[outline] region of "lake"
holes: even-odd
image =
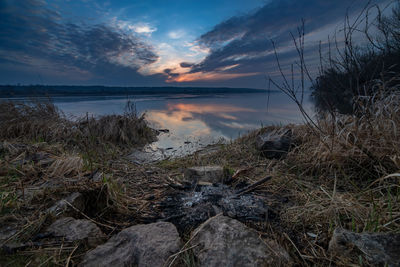
[[[138,114],[145,114],[145,118],[154,129],[168,129],[169,133],[160,135],[158,141],[150,146],[150,149],[160,149],[167,154],[185,154],[190,153],[203,146],[217,142],[225,142],[238,137],[250,131],[266,125],[296,123],[302,122],[302,117],[296,105],[283,93],[264,93],[209,95],[141,95],[128,97],[135,103]],[[122,114],[128,100],[126,96],[76,96],[72,97],[53,97],[53,102],[71,119],[82,116],[97,116],[109,114]],[[311,113],[312,105],[308,97],[304,105]]]

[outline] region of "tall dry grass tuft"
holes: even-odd
[[[297,38],[292,35],[293,41],[298,54],[298,60],[292,66],[292,78],[286,76],[280,64],[278,55],[275,49],[276,58],[281,77],[282,83],[271,80],[272,84],[290,97],[298,106],[306,124],[292,127],[295,145],[284,160],[272,165],[271,175],[276,178],[264,190],[287,196],[292,202],[280,212],[281,223],[275,233],[292,248],[299,265],[312,265],[325,266],[332,263],[346,266],[360,264],[361,257],[335,258],[327,251],[328,243],[335,227],[342,227],[357,232],[400,232],[400,110],[399,72],[393,54],[398,54],[398,43],[394,43],[392,36],[398,36],[396,27],[389,28],[390,34],[380,28],[386,19],[397,22],[399,18],[400,2],[396,1],[397,5],[391,18],[382,17],[379,7],[375,7],[380,13],[376,18],[369,18],[371,6],[369,1],[353,24],[347,15],[342,33],[345,41],[343,49],[339,49],[335,38],[336,51],[331,51],[329,46],[328,57],[325,61],[327,66],[323,65],[323,57],[320,50],[321,63],[319,76],[316,80],[312,78],[304,58],[304,23],[299,29]],[[303,109],[303,97],[307,78],[312,84],[311,88],[323,107],[317,105],[318,116],[312,116]],[[370,53],[359,54],[353,40],[353,33],[364,34],[371,44]],[[298,67],[301,78],[300,83],[294,83],[294,67]],[[369,31],[377,28],[378,35],[372,38]],[[385,50],[388,44],[397,46]],[[365,29],[360,29],[361,24],[365,24]],[[286,233],[281,235],[282,227]],[[343,96],[342,92],[351,92]],[[316,95],[322,92],[327,94]]]
[[[395,159],[400,155],[400,112],[400,93],[396,91],[379,90],[376,94],[370,97],[359,97],[354,100],[359,107],[357,114],[350,115],[332,114],[325,114],[318,119],[318,124],[320,131],[318,135],[312,134],[309,129],[304,127],[297,136],[301,144],[291,154],[297,166],[309,166],[301,171],[305,173],[323,175],[331,179],[339,174],[362,186],[373,181],[378,177],[388,175],[398,170],[398,163]]]
[[[123,115],[108,115],[100,117],[91,117],[87,116],[74,121],[68,120],[60,110],[50,100],[44,101],[34,100],[29,102],[25,102],[5,101],[0,103],[0,139],[5,140],[16,139],[21,141],[36,142],[60,142],[67,145],[78,146],[79,148],[92,149],[107,144],[113,145],[121,148],[125,146],[142,145],[155,140],[156,132],[149,128],[143,116],[138,116],[133,104],[128,101],[126,111]]]
[[[94,137],[103,142],[107,142],[120,145],[133,145],[144,144],[152,140],[154,136],[154,132],[148,127],[144,117],[132,117],[124,115],[107,115],[99,118],[88,118],[78,121],[77,127],[79,130],[78,134],[82,136],[89,136]]]
[[[30,103],[5,101],[0,103],[0,139],[10,139],[21,138],[30,139],[30,141],[45,141],[43,140],[61,141],[70,131],[72,127],[72,123],[66,120],[61,112],[49,101],[35,101],[35,100]]]
[[[301,252],[296,254],[302,260],[309,260],[320,265],[322,258],[328,262],[339,260],[330,258],[326,248],[334,228],[339,226],[357,232],[398,232],[400,228],[400,127],[400,94],[397,88],[385,88],[384,82],[376,81],[374,86],[377,93],[369,97],[358,97],[353,101],[357,107],[357,113],[350,115],[327,113],[319,117],[316,121],[318,128],[311,129],[310,126],[293,126],[295,147],[289,153],[286,159],[278,163],[273,170],[277,178],[276,183],[285,183],[285,191],[294,202],[281,212],[281,217],[285,225],[298,236],[303,233],[295,242]],[[358,258],[348,258],[346,264],[358,264]]]

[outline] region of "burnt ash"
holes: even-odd
[[[243,222],[264,222],[275,217],[275,214],[266,203],[268,198],[267,196],[262,196],[251,193],[241,193],[229,186],[224,184],[213,184],[215,185],[199,186],[186,190],[176,191],[172,194],[166,197],[164,201],[158,206],[161,210],[162,221],[168,221],[174,224],[181,233],[189,231],[195,228],[212,216],[222,213],[225,215]]]

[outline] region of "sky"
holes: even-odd
[[[277,50],[284,70],[296,61],[296,52],[290,33],[295,33],[304,19],[305,24],[306,56],[311,65],[319,59],[318,48],[321,40],[325,46],[328,39],[343,23],[346,12],[352,17],[357,15],[366,4],[365,0],[201,0],[72,0],[0,0],[0,84],[98,85],[115,86],[186,86],[267,88],[267,77],[279,76],[272,41],[276,43]],[[381,5],[388,1],[375,1]]]

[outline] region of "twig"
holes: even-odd
[[[73,254],[75,251],[79,246],[79,243],[72,251],[69,256],[66,262],[66,265],[64,266],[68,267],[69,265],[69,263]]]
[[[264,178],[244,188],[236,192],[236,196],[237,194],[238,196],[245,193],[248,193],[256,189],[256,187],[268,181],[272,178],[272,176],[268,176]]]

